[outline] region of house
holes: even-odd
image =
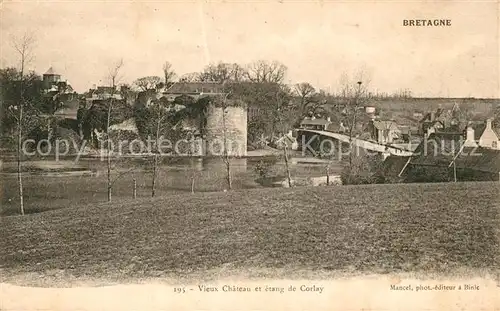
[[[424,115],[420,122],[420,128],[419,133],[421,136],[428,137],[433,133],[443,131],[459,131],[463,129],[460,118],[461,112],[459,106],[455,103],[452,109],[445,110],[439,107],[435,112],[430,112]]]
[[[372,120],[370,123],[369,130],[372,138],[380,144],[390,144],[401,137],[401,131],[398,126],[397,123],[391,120]]]
[[[401,132],[401,138],[403,141],[403,142],[407,143],[411,141],[412,133],[411,127],[406,125],[405,126],[401,126],[399,127]]]
[[[438,116],[439,116],[441,112],[439,108],[437,112],[430,112],[424,115],[424,116],[420,122],[420,130],[419,134],[425,137],[429,137],[431,133],[435,133],[434,132],[443,130],[445,127],[445,125],[442,120],[438,120]]]
[[[492,127],[492,119],[487,119],[485,122],[477,124],[472,123],[467,126],[466,133],[466,144],[470,146],[477,146],[485,148],[500,150],[500,130]]]
[[[296,137],[294,137],[293,132],[294,131],[289,131],[288,133],[282,136],[274,142],[277,148],[282,148],[286,145],[288,149],[295,150],[299,149],[298,148],[298,143]]]
[[[335,127],[331,121],[330,117],[325,118],[327,119],[321,118],[317,118],[313,117],[307,117],[302,120],[300,124],[300,128],[303,129],[315,130],[326,131],[335,131]]]
[[[216,82],[178,82],[163,90],[162,93],[169,101],[174,101],[177,97],[182,95],[186,95],[190,96],[196,100],[202,96],[209,95],[218,95],[223,94],[223,84]]]
[[[342,122],[336,123],[332,122],[330,117],[325,118],[318,118],[314,117],[306,117],[300,124],[299,128],[302,129],[318,130],[344,134],[349,130]]]
[[[370,114],[374,115],[376,111],[376,107],[367,105],[368,106],[364,106],[365,112],[366,114]]]
[[[123,97],[118,86],[114,88],[110,86],[99,86],[95,87],[95,85],[93,88],[89,89],[89,91],[85,94],[86,100],[90,103],[94,100],[99,100],[108,99],[112,97],[114,99],[121,100],[124,98]]]

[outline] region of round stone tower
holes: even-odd
[[[56,72],[51,66],[43,75],[43,84],[45,89],[48,89],[52,87],[52,85],[57,83],[61,81],[61,75],[57,73]]]
[[[207,116],[205,128],[206,140],[206,156],[224,156],[224,146],[226,146],[228,155],[234,157],[247,156],[247,114],[246,105],[239,101],[228,100],[225,108],[215,104],[210,104],[207,108]],[[224,143],[224,132],[225,132],[226,141]]]

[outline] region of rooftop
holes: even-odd
[[[222,84],[218,83],[210,82],[179,82],[174,84],[163,92],[166,94],[189,94],[210,93],[222,93],[222,88],[223,88]]]
[[[331,123],[331,121],[327,120],[328,119],[318,118],[313,119],[307,118],[300,122],[301,125],[327,125]]]
[[[475,140],[479,140],[486,128],[486,122],[482,122],[480,123],[474,123],[470,124],[470,128],[471,126],[474,130],[474,138]],[[500,129],[498,128],[492,127],[492,129],[495,133],[500,140]]]
[[[396,122],[391,120],[373,120],[373,125],[376,129],[381,130],[388,130],[399,131],[399,128]]]
[[[50,67],[44,74],[45,75],[60,75],[52,68],[54,67]]]

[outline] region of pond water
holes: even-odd
[[[57,174],[26,174],[23,181],[26,211],[29,213],[61,208],[86,203],[105,202],[107,195],[107,159],[93,158],[82,158],[76,163],[72,157],[59,161],[30,161],[23,163],[24,167],[35,167],[53,171],[80,170],[93,171],[92,175],[84,174],[68,176],[62,173],[58,178]],[[156,195],[166,195],[170,193],[183,193],[217,191],[222,191],[228,188],[225,162],[220,158],[200,158],[196,159],[184,158],[161,158],[157,172]],[[113,159],[111,175],[113,184],[112,191],[114,199],[131,199],[135,186],[137,197],[151,197],[153,159],[149,157],[143,158],[129,158]],[[286,176],[285,166],[282,160],[270,157],[247,158],[231,159],[231,169],[232,189],[237,190],[264,187],[258,182],[260,175],[256,166],[265,167],[267,176],[279,179]],[[16,162],[3,162],[0,183],[4,194],[1,199],[1,205],[0,215],[8,215],[17,213],[18,199],[18,191],[16,173]],[[290,167],[292,178],[298,178],[324,176],[325,172],[325,165],[321,163],[298,163],[293,158]],[[330,175],[339,174],[342,166],[336,162],[331,164]]]

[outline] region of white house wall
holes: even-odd
[[[496,142],[496,148],[493,149],[500,149],[500,143],[499,139],[496,134],[492,129],[487,127],[484,131],[480,138],[478,144],[482,147],[489,148],[493,148],[493,142]]]

